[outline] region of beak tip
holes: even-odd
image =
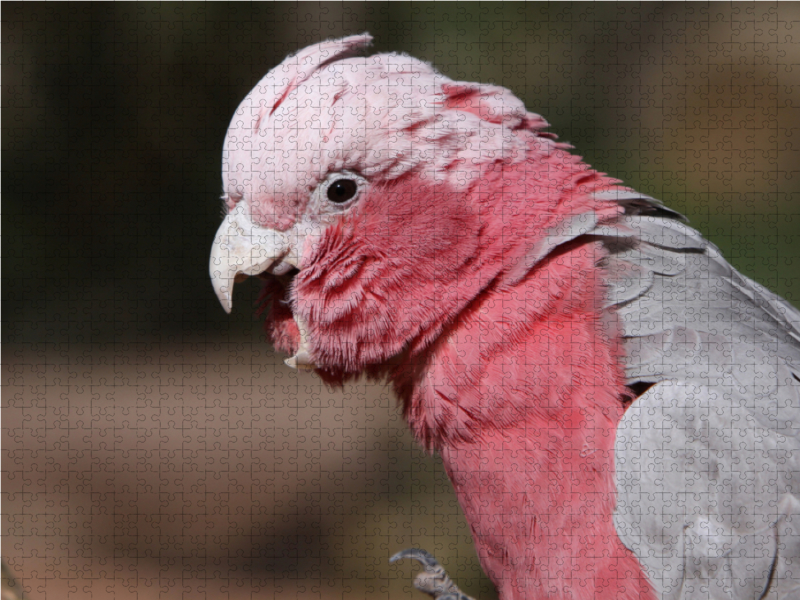
[[[250,275],[261,273],[269,268],[278,259],[286,255],[290,246],[289,239],[286,234],[256,225],[251,221],[244,204],[240,203],[232,212],[225,216],[216,233],[209,258],[209,272],[216,295],[226,313],[232,313],[232,298],[234,284],[244,280]]]
[[[227,314],[231,314],[232,310],[232,299],[230,295],[227,291],[221,290],[217,290],[217,297],[223,309]]]

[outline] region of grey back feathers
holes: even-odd
[[[622,191],[615,198],[626,210],[616,222],[595,227],[588,235],[603,242],[610,254],[604,266],[609,272],[608,308],[617,312],[623,329],[624,363],[628,384],[653,385],[630,405],[618,428],[614,454],[618,494],[615,522],[621,540],[637,555],[662,599],[800,599],[800,310],[736,271],[720,254],[717,248],[681,221],[681,216],[643,195]]]

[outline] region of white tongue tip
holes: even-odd
[[[290,367],[302,371],[313,371],[316,366],[309,353],[301,348],[293,357],[285,359],[285,364]]]
[[[316,366],[308,350],[308,338],[307,329],[304,322],[299,317],[295,317],[295,321],[298,327],[300,337],[300,341],[298,349],[295,355],[285,360],[285,364],[291,368],[303,371],[312,371]]]

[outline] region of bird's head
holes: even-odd
[[[526,211],[525,189],[507,185],[508,165],[525,165],[531,153],[546,155],[562,147],[540,131],[547,124],[504,87],[452,81],[418,59],[395,53],[355,57],[372,39],[366,34],[320,43],[301,50],[270,71],[244,99],[234,114],[224,144],[222,171],[226,216],[216,235],[209,265],[214,288],[226,312],[231,310],[234,283],[247,276],[260,276],[265,282],[266,328],[277,348],[295,354],[288,364],[312,366],[328,373],[350,374],[383,363],[402,352],[416,352],[437,337],[445,325],[495,278],[513,244],[497,240],[526,237],[537,219],[513,212]],[[543,205],[536,208],[542,218],[550,218],[554,211]],[[534,175],[526,185],[536,185]]]

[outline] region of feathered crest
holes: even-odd
[[[334,40],[329,40],[304,48],[289,56],[279,65],[268,73],[255,87],[251,95],[257,90],[261,91],[265,101],[253,128],[257,129],[268,107],[269,115],[273,114],[287,96],[317,71],[329,64],[350,57],[370,45],[373,38],[367,33]],[[281,90],[281,84],[286,83]]]
[[[264,76],[238,107],[228,131],[223,156],[223,183],[228,211],[242,198],[247,198],[257,222],[284,230],[304,208],[311,190],[330,173],[345,169],[354,170],[376,182],[394,180],[414,171],[429,181],[446,182],[453,190],[464,192],[474,184],[481,170],[496,162],[522,162],[531,150],[547,152],[555,144],[549,135],[540,131],[548,124],[538,115],[527,112],[522,101],[504,87],[451,80],[428,63],[403,54],[386,53],[357,58],[352,56],[368,46],[373,38],[367,33],[315,44],[293,54]]]

